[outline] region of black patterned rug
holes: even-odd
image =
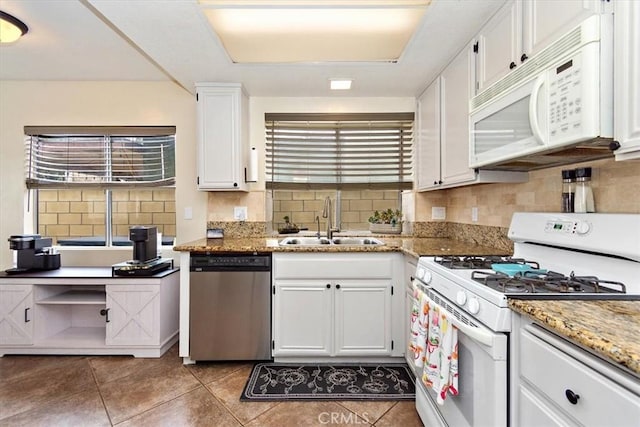
[[[289,400],[409,400],[415,399],[415,378],[406,364],[363,364],[359,365],[323,364],[300,365],[275,363],[259,363],[254,366],[240,398],[241,401],[256,400],[268,401]]]

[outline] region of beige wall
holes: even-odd
[[[431,206],[446,206],[446,221],[473,224],[471,220],[471,207],[478,207],[478,225],[509,227],[512,213],[521,211],[560,212],[561,182],[561,170],[583,166],[593,167],[592,185],[595,202],[596,212],[607,213],[640,213],[640,161],[632,161],[616,162],[613,158],[580,164],[546,169],[529,172],[529,182],[513,184],[483,184],[431,192],[416,193],[416,221],[431,221]]]
[[[196,141],[195,102],[192,95],[172,82],[120,82],[0,81],[0,269],[10,268],[13,257],[6,240],[9,235],[32,232],[24,182],[24,163],[23,126],[28,125],[176,125],[176,205],[177,217],[176,232],[178,241],[184,242],[202,237],[206,228],[207,194],[196,190]],[[81,256],[74,257],[74,263],[83,263],[85,259],[92,260],[98,259],[88,251],[83,251]],[[192,208],[193,220],[183,220],[184,207]],[[131,259],[129,250],[121,259]]]

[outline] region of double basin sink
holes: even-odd
[[[316,238],[318,237],[288,237],[279,242],[279,246],[327,246],[331,245],[350,246],[363,246],[384,245],[384,242],[374,238],[362,237],[335,237],[331,239],[324,237]]]

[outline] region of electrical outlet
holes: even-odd
[[[247,218],[247,207],[243,206],[237,207],[239,206],[235,207],[234,208],[234,219],[240,221],[245,221]]]
[[[444,207],[432,207],[432,219],[435,220],[445,220],[446,218],[446,208]]]
[[[473,222],[477,222],[478,220],[478,208],[476,207],[472,207],[471,210],[471,218]]]
[[[191,220],[193,217],[193,212],[192,207],[185,207],[184,210],[184,220]]]

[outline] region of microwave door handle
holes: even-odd
[[[544,84],[545,80],[545,76],[543,75],[537,78],[532,89],[530,100],[529,111],[529,118],[534,138],[535,137],[539,142],[546,143],[543,139],[539,124],[539,120],[537,110],[538,99],[541,89]]]

